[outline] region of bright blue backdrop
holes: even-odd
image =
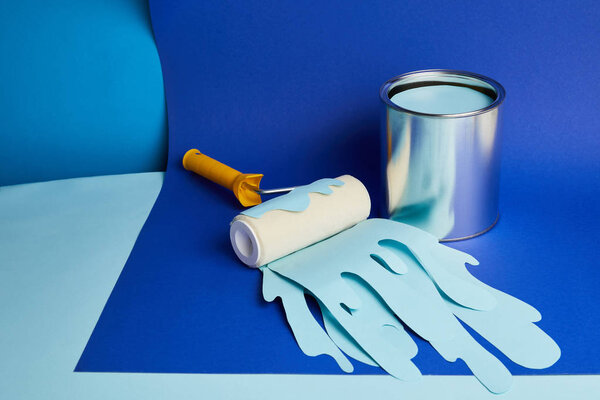
[[[117,1],[95,0],[71,1],[18,0],[20,1],[0,1],[0,185],[85,176],[163,170],[165,165],[167,138],[166,115],[162,74],[151,28],[147,0],[125,0]]]
[[[501,221],[488,235],[454,245],[475,255],[482,265],[471,269],[478,278],[539,308],[544,319],[538,324],[558,342],[564,353],[556,366],[542,372],[525,370],[499,355],[513,373],[600,373],[600,319],[595,306],[600,302],[597,222],[600,215],[599,112],[600,10],[594,2],[567,2],[319,1],[169,2],[151,1],[152,16],[165,78],[170,128],[169,160],[165,186],[92,335],[76,369],[90,371],[340,373],[334,362],[327,357],[308,358],[297,348],[278,304],[266,304],[260,296],[260,272],[243,267],[236,259],[228,242],[228,223],[239,210],[232,194],[181,169],[181,156],[193,146],[246,172],[265,172],[264,187],[307,183],[316,179],[350,173],[365,182],[376,204],[381,196],[379,176],[379,85],[394,75],[422,68],[449,68],[469,70],[491,76],[506,86],[501,206]],[[446,363],[422,340],[415,362],[425,374],[468,374],[463,362]],[[379,369],[357,364],[358,373],[380,373]]]

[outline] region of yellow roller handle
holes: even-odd
[[[246,207],[253,206],[261,203],[261,196],[257,193],[263,174],[244,174],[202,153],[196,149],[190,149],[185,154],[183,158],[183,167],[220,185],[232,191],[241,204]]]

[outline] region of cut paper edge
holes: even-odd
[[[501,291],[494,290],[499,298],[499,303],[497,307],[486,314],[482,314],[447,301],[449,308],[459,319],[474,330],[484,339],[500,351],[513,362],[529,369],[544,369],[553,365],[561,358],[561,350],[557,343],[545,332],[534,323],[528,316],[526,309],[522,309],[519,320],[514,316],[520,314],[518,309],[509,307],[523,302]]]
[[[418,349],[416,344],[397,319],[378,296],[373,295],[373,289],[359,276],[344,276],[344,280],[348,282],[361,300],[362,306],[350,315],[335,307],[331,308],[324,306],[340,325],[354,340],[363,351],[388,373],[398,379],[406,381],[412,381],[420,379],[421,375],[420,371],[411,360],[417,353]],[[396,336],[394,345],[388,341],[389,335],[384,335],[384,325],[393,325],[396,329]],[[367,323],[368,319],[375,321]]]
[[[504,364],[482,346],[465,330],[464,333],[459,334],[449,341],[443,342],[431,342],[431,344],[436,350],[446,361],[455,362],[459,359],[463,360],[476,378],[491,392],[497,394],[505,393],[511,388],[513,379],[511,374]]]
[[[314,318],[307,305],[303,288],[288,280],[280,276],[264,266],[261,270],[263,274],[263,296],[265,300],[270,302],[274,300],[278,297],[281,299],[286,318],[298,345],[305,355],[316,357],[323,354],[331,356],[343,371],[349,373],[353,372],[354,368],[350,362]]]
[[[269,264],[269,268],[303,288],[317,299],[322,311],[325,328],[330,341],[350,357],[370,365],[376,364],[393,376],[402,380],[417,379],[421,373],[411,360],[417,352],[416,344],[403,328],[403,323],[432,346],[448,362],[463,360],[475,376],[491,393],[503,393],[510,389],[513,377],[502,362],[489,352],[461,325],[462,321],[510,358],[524,366],[543,367],[551,365],[560,355],[560,350],[554,341],[531,321],[541,315],[534,307],[486,285],[470,274],[464,263],[477,263],[476,259],[469,255],[440,244],[423,231],[394,221],[374,219],[364,221],[338,234]],[[357,307],[347,307],[346,298],[356,300],[361,304]],[[538,349],[531,354],[532,341],[538,340]],[[401,331],[411,342],[402,342],[402,336],[395,336]],[[507,329],[513,331],[512,335],[502,334]],[[484,311],[474,306],[486,305]],[[402,274],[397,273],[401,268],[407,268]],[[519,357],[519,351],[529,354]],[[414,345],[414,354],[408,350]]]
[[[496,305],[496,300],[488,291],[472,282],[471,278],[475,279],[465,267],[465,263],[476,260],[466,253],[459,252],[444,245],[437,243],[431,245],[428,251],[416,251],[416,244],[405,244],[397,240],[382,240],[378,243],[384,248],[396,250],[400,253],[413,258],[418,262],[438,288],[460,305],[477,310],[485,311],[490,310]],[[462,268],[455,268],[453,273],[447,270],[447,264],[454,264]],[[446,260],[439,254],[443,252]]]
[[[307,185],[296,187],[288,193],[274,198],[266,202],[257,205],[249,209],[242,211],[241,214],[255,218],[259,218],[267,212],[274,210],[281,210],[293,212],[300,212],[306,210],[310,204],[309,193],[319,193],[325,195],[334,193],[330,186],[343,186],[344,182],[338,179],[324,178]]]
[[[348,356],[358,361],[371,366],[380,367],[356,342],[341,326],[339,323],[323,305],[319,302],[325,328],[332,341]]]

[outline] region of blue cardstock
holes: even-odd
[[[562,355],[558,362],[546,370],[522,368],[488,343],[482,345],[514,374],[600,374],[600,315],[589,306],[600,302],[598,256],[599,231],[593,223],[600,214],[600,182],[598,158],[600,120],[594,114],[599,107],[597,65],[600,60],[600,41],[595,40],[600,10],[593,1],[576,7],[552,0],[543,4],[516,1],[457,4],[440,1],[322,2],[308,6],[303,2],[212,2],[151,0],[151,12],[164,77],[169,122],[169,158],[165,184],[77,365],[77,371],[334,374],[342,373],[333,358],[323,356],[308,358],[298,349],[279,304],[265,302],[261,294],[262,274],[239,263],[230,247],[228,222],[241,211],[231,193],[181,168],[183,153],[194,147],[240,170],[265,173],[264,187],[282,187],[347,173],[361,180],[370,192],[375,216],[382,201],[379,130],[382,106],[377,98],[379,86],[390,77],[412,70],[445,67],[474,71],[497,79],[508,90],[503,112],[503,156],[499,223],[488,234],[450,246],[476,256],[482,267],[466,267],[479,280],[534,305],[545,317],[536,324],[561,345]],[[437,351],[410,332],[420,350],[412,360],[424,374],[472,374],[464,363],[443,363]],[[382,369],[355,362],[355,374],[381,374]]]

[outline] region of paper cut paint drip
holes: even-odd
[[[411,360],[417,353],[417,346],[404,328],[403,323],[433,346],[444,359],[451,362],[461,358],[490,392],[501,393],[511,388],[512,376],[503,364],[479,344],[460,324],[459,319],[478,333],[515,362],[529,368],[547,368],[559,359],[561,350],[552,339],[533,323],[541,319],[538,311],[525,303],[480,282],[467,271],[465,263],[478,264],[474,257],[438,243],[435,237],[417,228],[390,220],[370,219],[327,239],[275,261],[262,268],[264,297],[269,302],[281,296],[289,323],[301,349],[308,355],[330,354],[345,372],[352,370],[340,350],[353,359],[372,365],[378,365],[397,378],[410,381],[421,376],[418,368]],[[304,291],[318,299],[327,335],[311,315],[305,303]]]
[[[263,273],[263,295],[265,299],[270,302],[279,297],[281,300],[285,311],[287,320],[296,338],[298,345],[304,353],[310,356],[315,356],[323,354],[327,354],[334,358],[340,367],[345,372],[353,372],[353,366],[329,337],[325,331],[323,331],[317,322],[313,317],[306,302],[303,289],[293,282],[286,279],[278,275],[264,266],[261,270]]]
[[[340,186],[345,185],[343,181],[336,179],[324,178],[307,185],[297,187],[287,194],[279,196],[268,201],[260,204],[244,211],[241,214],[256,218],[260,218],[266,212],[274,210],[281,210],[297,212],[303,211],[309,207],[310,203],[309,193],[318,193],[327,195],[333,192],[330,186]]]
[[[419,349],[405,326],[425,340],[448,362],[463,360],[480,382],[493,393],[503,393],[511,387],[512,376],[504,365],[474,339],[461,323],[466,324],[516,363],[529,368],[547,368],[560,358],[560,349],[552,339],[534,324],[542,316],[534,308],[481,282],[469,273],[465,264],[477,265],[478,261],[470,255],[440,244],[436,236],[416,227],[392,220],[369,219],[370,199],[365,187],[357,178],[345,175],[335,179],[323,179],[245,211],[234,219],[230,229],[232,244],[237,255],[248,266],[259,267],[263,274],[263,297],[268,301],[281,299],[289,325],[301,350],[309,356],[330,355],[346,373],[354,370],[349,358],[381,368],[400,380],[416,380],[422,375],[413,360]],[[324,328],[315,320],[307,305],[305,293],[315,298],[321,310]],[[313,192],[327,196],[310,196]]]

